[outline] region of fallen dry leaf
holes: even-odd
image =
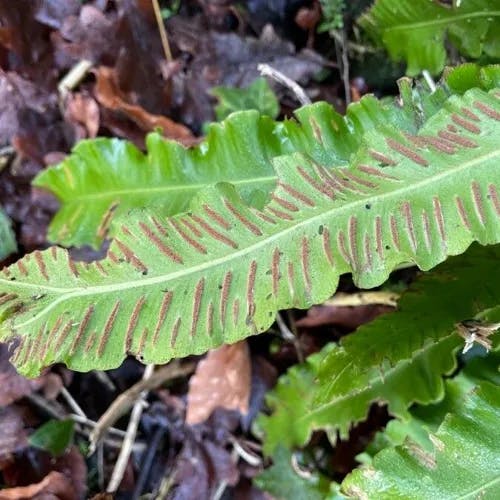
[[[44,500],[73,500],[79,498],[71,483],[64,475],[56,471],[52,471],[40,482],[26,486],[11,488],[0,490],[0,500],[27,500],[31,499]]]
[[[13,453],[26,446],[27,444],[27,433],[24,427],[23,417],[23,413],[21,409],[15,406],[8,406],[8,407],[0,409],[0,470],[2,469],[11,462]]]
[[[191,377],[187,399],[186,423],[191,425],[203,422],[208,418],[215,408],[219,407],[231,410],[237,410],[244,415],[248,412],[249,401],[251,388],[251,368],[249,348],[246,340],[232,345],[225,345],[209,352],[205,358],[198,364],[195,374]]]
[[[309,309],[307,315],[303,318],[297,320],[296,325],[299,327],[318,327],[326,325],[337,325],[348,329],[353,330],[363,324],[373,320],[380,315],[392,311],[394,308],[386,305],[371,304],[369,305],[361,305],[353,307],[347,306],[336,306],[324,305],[314,306]]]
[[[95,88],[95,93],[97,98],[101,105],[112,110],[120,112],[124,114],[141,128],[143,131],[148,132],[157,128],[161,128],[165,137],[177,140],[185,144],[191,144],[194,138],[190,130],[186,127],[164,116],[148,113],[143,107],[128,102],[127,97],[118,86],[115,69],[102,66],[96,70],[96,76],[97,80]]]
[[[44,375],[35,379],[28,379],[18,374],[15,369],[8,360],[9,356],[8,350],[6,344],[0,344],[0,407],[4,407],[42,387],[44,383]]]
[[[66,100],[64,117],[66,121],[72,124],[75,130],[75,139],[80,140],[86,138],[93,138],[97,136],[100,124],[100,117],[99,108],[97,102],[91,96],[78,92],[80,93],[69,94]]]

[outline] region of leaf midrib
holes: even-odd
[[[420,29],[445,24],[449,24],[457,21],[464,20],[472,18],[491,17],[495,17],[500,16],[500,11],[492,11],[490,12],[475,12],[468,14],[464,14],[453,16],[448,17],[441,19],[437,19],[429,21],[424,21],[412,23],[408,23],[399,25],[393,27],[387,28],[383,30],[385,33],[389,32],[407,30]]]
[[[315,407],[313,411],[307,412],[298,419],[298,422],[310,420],[315,415],[335,406],[344,401],[352,398],[372,388],[374,384],[382,382],[392,376],[396,371],[400,370],[403,363],[412,363],[420,357],[427,354],[432,349],[448,340],[452,337],[456,335],[455,329],[448,334],[432,342],[427,343],[419,349],[414,350],[411,357],[397,361],[393,366],[383,373],[378,372],[373,378],[368,379],[362,387],[356,388],[347,393],[330,400],[326,403]],[[460,340],[457,336],[457,345],[454,349],[458,346]],[[353,361],[352,361],[347,364],[352,365]]]
[[[273,234],[264,239],[242,249],[219,258],[164,275],[148,278],[143,278],[138,281],[130,281],[109,285],[102,285],[73,288],[52,287],[16,281],[16,287],[21,287],[58,292],[64,290],[64,294],[59,298],[53,301],[39,313],[22,324],[17,325],[17,329],[24,327],[34,322],[40,317],[54,309],[60,303],[71,298],[110,293],[164,283],[199,272],[212,267],[216,267],[235,259],[240,259],[247,254],[253,252],[290,232],[295,231],[300,227],[312,224],[314,220],[323,218],[329,214],[347,211],[353,212],[358,204],[363,206],[365,197],[340,206],[336,206],[319,214],[299,222]],[[443,178],[454,175],[475,165],[500,156],[500,148],[462,164],[455,169],[450,169],[428,177],[421,181],[410,185],[401,189],[397,189],[376,195],[378,200],[391,197],[409,191],[420,190],[427,184],[434,183]],[[0,282],[12,283],[8,280],[0,278]]]
[[[60,198],[66,205],[78,205],[82,201],[97,200],[101,199],[114,198],[117,196],[132,195],[140,196],[149,195],[153,193],[167,193],[173,191],[199,191],[208,187],[214,184],[214,182],[207,182],[196,184],[180,184],[157,187],[145,187],[106,191],[103,193],[95,193],[87,195],[79,195],[77,194],[69,199],[65,198]],[[261,185],[270,182],[276,182],[278,176],[253,177],[248,179],[234,180],[229,179],[225,181],[237,186],[251,185],[254,184]],[[41,184],[40,187],[47,187]]]

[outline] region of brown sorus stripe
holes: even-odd
[[[146,272],[148,269],[144,264],[130,248],[125,244],[115,237],[114,241],[127,260],[135,267],[142,272]]]
[[[158,232],[164,237],[166,237],[168,236],[168,232],[166,229],[155,216],[151,216],[150,218]]]
[[[469,109],[465,107],[462,107],[461,109],[462,113],[470,119],[474,121],[480,121],[480,118],[473,112]]]
[[[50,249],[51,255],[53,260],[56,261],[57,261],[57,247],[55,246],[51,246]]]
[[[198,324],[202,298],[205,285],[205,279],[203,276],[197,283],[195,289],[193,301],[192,314],[192,320],[190,334],[191,337],[194,337]]]
[[[489,195],[495,208],[497,215],[500,216],[500,201],[495,185],[491,184],[489,184],[488,189]]]
[[[383,246],[382,235],[382,220],[380,216],[376,216],[375,221],[375,228],[376,246],[376,250],[378,254],[380,259],[383,259],[384,250]]]
[[[232,272],[228,271],[225,275],[222,285],[221,289],[220,300],[220,315],[221,327],[224,329],[226,313],[229,294],[230,288],[232,281]]]
[[[479,101],[475,101],[473,104],[474,106],[485,114],[489,116],[489,117],[498,121],[500,121],[500,113],[495,110],[494,109]]]
[[[277,222],[276,220],[261,212],[255,209],[251,209],[253,214],[264,221],[274,225],[278,223]]]
[[[200,217],[192,213],[191,218],[196,222],[212,237],[216,240],[221,242],[229,246],[234,249],[236,249],[240,246],[236,242],[227,237],[216,230]]]
[[[201,238],[202,236],[202,232],[197,229],[187,218],[185,215],[177,220],[181,221],[196,237]]]
[[[233,322],[234,326],[236,326],[238,322],[239,317],[240,303],[239,299],[237,298],[236,298],[233,303],[233,309],[232,307],[233,317]]]
[[[154,347],[157,343],[161,329],[163,325],[171,302],[173,295],[173,291],[167,291],[164,295],[159,310],[157,324],[156,324],[153,336],[153,345]]]
[[[113,263],[118,264],[120,263],[120,261],[116,254],[111,250],[109,250],[107,255],[108,255],[109,258]]]
[[[483,226],[485,225],[485,215],[482,195],[479,184],[474,180],[471,185],[472,197],[477,210],[477,213],[480,221]]]
[[[478,144],[468,138],[462,136],[457,134],[442,130],[438,132],[438,136],[449,141],[457,144],[464,147],[471,148],[477,148]]]
[[[396,218],[392,214],[390,217],[390,227],[392,239],[395,246],[397,250],[400,250],[400,243],[398,230]]]
[[[170,342],[171,348],[175,348],[175,346],[181,324],[181,319],[182,318],[178,317],[175,322],[172,329],[171,340]]]
[[[122,225],[121,224],[121,229],[122,233],[129,237],[133,239],[136,239],[135,235],[126,227],[128,226]]]
[[[77,347],[82,339],[84,335],[94,310],[94,305],[90,305],[86,310],[82,320],[79,326],[75,337],[70,349],[70,355],[73,355],[75,352]]]
[[[478,126],[462,117],[461,117],[455,113],[453,113],[451,117],[452,121],[463,128],[472,133],[476,134],[480,134],[481,130]]]
[[[372,267],[372,253],[370,239],[368,235],[369,234],[365,234],[364,241],[364,250],[368,267],[371,271]]]
[[[439,198],[435,197],[433,199],[433,209],[434,217],[438,225],[439,232],[441,237],[443,241],[445,240],[445,236],[444,219],[442,211],[441,204]]]
[[[16,264],[20,272],[23,276],[27,276],[28,274],[27,268],[25,266],[23,261],[22,260],[18,260]]]
[[[221,227],[226,230],[229,230],[231,227],[231,223],[227,221],[224,217],[214,210],[208,205],[207,204],[203,204],[202,206],[207,215],[215,222]]]
[[[322,183],[319,182],[310,176],[308,172],[307,172],[301,167],[297,167],[297,171],[306,182],[317,191],[325,195],[329,199],[334,199],[334,192]]]
[[[172,226],[185,242],[192,246],[195,250],[202,254],[207,254],[207,250],[205,246],[201,244],[194,239],[189,236],[180,226],[174,219],[169,221],[171,226]]]
[[[289,185],[282,182],[279,182],[279,186],[290,195],[299,200],[306,205],[311,206],[309,207],[314,207],[315,205],[314,201],[305,195],[301,193]]]
[[[95,343],[97,335],[97,331],[94,330],[89,336],[85,344],[84,351],[87,353],[91,350]]]
[[[340,229],[337,235],[337,239],[339,250],[342,256],[346,262],[347,263],[352,267],[354,267],[352,261],[351,256],[350,256],[348,251],[347,250],[344,232]]]
[[[103,276],[107,276],[108,274],[100,262],[95,262],[95,265],[98,270]]]
[[[129,322],[127,326],[125,338],[125,346],[126,352],[130,352],[132,344],[133,333],[137,325],[137,324],[141,310],[145,302],[145,296],[141,296],[137,301],[132,312]]]
[[[214,306],[212,301],[210,301],[210,302],[207,309],[206,328],[207,336],[211,336],[213,332],[213,324]]]
[[[425,167],[429,165],[428,161],[417,153],[399,142],[391,138],[387,138],[386,141],[389,146],[392,149],[416,163],[420,165]]]
[[[249,230],[254,234],[258,236],[262,236],[262,231],[252,222],[244,215],[228,200],[224,198],[224,204],[233,215]]]
[[[0,305],[2,305],[8,302],[17,298],[18,298],[18,295],[14,293],[3,293],[1,294],[0,295]]]
[[[103,354],[110,335],[116,319],[118,311],[121,305],[121,300],[117,300],[107,320],[101,335],[101,340],[98,347],[97,353],[100,358]]]
[[[303,236],[301,243],[301,252],[300,256],[301,258],[301,262],[302,272],[306,289],[306,293],[309,295],[311,291],[311,282],[309,264],[310,266],[310,253],[309,242],[306,236]]]
[[[289,215],[289,214],[270,206],[269,206],[265,209],[270,212],[277,217],[285,220],[292,221],[293,217]]]
[[[78,278],[79,274],[75,263],[69,255],[67,257],[68,269],[69,267],[70,272],[74,277]]]
[[[49,334],[49,337],[52,338],[55,336],[59,329],[61,325],[63,320],[63,315],[59,316]]]
[[[44,262],[42,253],[40,251],[36,250],[33,254],[34,257],[38,268],[41,274],[47,281],[49,280],[49,276],[48,276],[46,267],[45,262]]]
[[[113,203],[110,207],[106,212],[102,218],[99,226],[97,230],[97,233],[98,237],[103,238],[106,234],[111,219],[114,212],[118,205],[117,203]]]
[[[354,182],[369,188],[375,188],[379,185],[375,183],[365,179],[359,177],[355,175],[346,169],[343,169],[341,174],[348,178],[349,178]]]
[[[150,241],[165,255],[175,262],[183,265],[183,258],[179,255],[169,247],[163,243],[159,237],[154,233],[148,225],[142,222],[139,222],[139,226],[141,230]]]
[[[329,228],[324,227],[323,230],[322,237],[323,249],[326,256],[327,260],[330,265],[330,266],[334,267],[334,260],[333,256],[331,243],[330,238],[330,233],[328,229]]]
[[[426,211],[424,210],[423,209],[421,216],[422,216],[422,220],[424,231],[424,235],[426,242],[426,246],[429,251],[431,250],[431,246],[432,240],[431,234],[430,223],[429,218]]]
[[[272,199],[279,205],[283,208],[290,211],[295,212],[299,211],[299,208],[294,204],[280,197],[273,193],[272,198]]]
[[[455,145],[448,142],[443,138],[440,139],[435,137],[428,136],[424,137],[426,143],[427,143],[434,147],[438,150],[445,153],[449,154],[453,154],[457,151]]]
[[[72,328],[73,324],[72,320],[71,320],[66,323],[61,331],[57,340],[55,344],[54,351],[55,354],[57,354],[61,348],[69,333]]]
[[[359,165],[357,169],[371,176],[376,176],[384,179],[391,180],[399,180],[399,179],[393,176],[387,174],[375,167],[374,167],[367,165]]]
[[[280,252],[278,247],[276,247],[273,252],[272,259],[271,271],[272,281],[272,286],[273,294],[276,298],[279,288],[279,274],[280,256]]]
[[[254,292],[257,264],[256,260],[252,260],[249,268],[247,280],[247,292],[246,296],[247,302],[247,313],[248,317],[252,318],[255,312],[255,307]]]
[[[146,341],[148,336],[149,330],[147,327],[144,327],[140,337],[140,339],[137,354],[142,355]]]
[[[417,247],[417,243],[415,235],[415,229],[413,223],[413,219],[411,207],[410,203],[406,201],[402,203],[401,209],[402,213],[405,218],[409,236],[410,241],[413,251],[415,252]]]
[[[393,166],[397,164],[398,163],[381,152],[371,149],[369,151],[370,156],[374,159],[387,165],[391,165]]]
[[[471,230],[471,227],[469,219],[462,200],[461,197],[457,196],[456,195],[455,200],[458,211],[460,217],[464,226],[469,230]]]
[[[352,260],[352,264],[354,269],[358,270],[360,268],[358,254],[357,238],[358,236],[358,222],[356,216],[351,216],[349,220],[349,228],[348,233],[349,237],[350,253]]]

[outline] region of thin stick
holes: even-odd
[[[286,340],[292,342],[296,350],[297,356],[299,363],[302,363],[304,360],[304,356],[300,344],[299,340],[297,337],[288,327],[280,314],[281,313],[277,313],[276,318],[276,322],[280,330],[282,337]]]
[[[154,389],[172,379],[188,375],[193,372],[195,367],[194,363],[187,363],[180,365],[177,361],[166,365],[160,368],[150,377],[141,380],[128,389],[115,399],[98,421],[90,436],[89,454],[92,454],[95,450],[96,445],[108,429],[122,416],[128,412],[142,392]]]
[[[262,63],[258,65],[258,70],[263,76],[267,76],[276,81],[282,85],[286,87],[292,91],[297,99],[302,105],[306,105],[311,103],[311,100],[305,92],[303,88],[294,81],[282,73],[267,64]]]
[[[397,306],[397,301],[399,297],[399,294],[393,292],[381,291],[377,291],[373,292],[360,292],[348,294],[339,292],[330,299],[323,303],[324,305],[333,306],[344,306],[377,305],[385,305],[393,307]]]
[[[87,417],[83,410],[65,387],[60,388],[60,393],[74,412],[81,417],[86,418],[88,418]]]
[[[422,74],[428,86],[432,93],[436,91],[436,85],[432,77],[429,72],[429,71],[424,69],[422,72]]]
[[[147,391],[140,392],[140,394],[133,407],[126,433],[119,455],[114,467],[106,492],[109,493],[114,493],[118,488],[123,478],[128,462],[136,436],[139,423],[142,414],[144,401]],[[143,381],[150,379],[154,372],[154,365],[152,364],[146,366],[143,376]]]
[[[173,59],[166,31],[158,1],[159,0],[152,0],[153,7],[159,32],[164,53],[167,62],[172,62]]]
[[[66,96],[70,90],[74,89],[81,81],[86,75],[91,68],[93,64],[90,60],[80,60],[76,65],[72,67],[68,73],[61,79],[58,85],[58,91],[63,101]]]

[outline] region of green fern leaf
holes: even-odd
[[[436,433],[428,435],[434,449],[430,452],[411,442],[407,442],[404,446],[382,451],[375,457],[373,465],[356,470],[347,477],[342,484],[342,491],[352,498],[403,499],[411,498],[416,500],[434,498],[444,499],[459,498],[497,498],[500,484],[500,443],[497,430],[500,413],[500,388],[484,381],[477,389],[469,394],[464,403],[457,411],[448,415]]]
[[[295,113],[298,120],[276,122],[253,111],[234,114],[221,124],[211,124],[207,139],[196,148],[188,149],[155,133],[148,135],[146,156],[128,142],[116,139],[94,139],[80,142],[65,161],[42,172],[34,181],[34,185],[52,191],[61,202],[61,208],[51,223],[48,236],[50,241],[67,246],[78,246],[86,244],[98,247],[107,234],[114,235],[113,220],[134,208],[156,206],[164,215],[173,215],[186,210],[195,194],[213,184],[223,181],[232,183],[241,197],[259,209],[276,184],[276,174],[270,160],[276,156],[296,152],[303,152],[324,166],[333,167],[346,164],[359,147],[365,132],[382,125],[391,124],[409,133],[415,134],[425,121],[441,108],[448,95],[445,84],[431,95],[419,85],[413,88],[410,81],[403,79],[400,83],[402,107],[395,103],[383,104],[372,96],[366,96],[349,107],[345,117],[340,116],[329,104],[321,103],[303,107]],[[470,78],[468,67],[464,78],[462,68],[456,68],[451,75],[461,90],[470,82],[469,89],[484,81]],[[485,81],[483,89],[490,90],[495,82]]]
[[[466,254],[450,259],[432,272],[421,276],[403,296],[396,312],[382,316],[343,339],[338,347],[331,346],[307,359],[305,364],[294,367],[282,378],[268,400],[273,413],[270,417],[261,416],[260,425],[266,435],[264,450],[270,455],[279,444],[290,447],[306,445],[313,430],[326,430],[331,441],[335,443],[338,436],[346,439],[352,424],[365,419],[370,405],[374,402],[386,403],[392,416],[408,418],[407,407],[416,402],[427,404],[440,400],[443,395],[443,376],[456,367],[454,350],[464,342],[455,332],[455,324],[463,320],[476,317],[500,302],[500,290],[484,286],[485,282],[496,282],[500,277],[500,246],[471,248]]]
[[[23,373],[33,376],[50,363],[63,361],[76,371],[116,367],[130,353],[149,363],[157,363],[196,353],[264,331],[271,325],[277,310],[292,307],[306,307],[324,300],[334,292],[340,275],[351,271],[357,284],[365,288],[379,285],[401,262],[413,262],[423,269],[429,269],[452,255],[461,253],[475,240],[485,245],[500,242],[499,157],[500,104],[495,96],[474,89],[460,98],[454,97],[413,137],[390,127],[365,134],[364,143],[349,168],[329,171],[299,154],[278,158],[274,162],[279,184],[263,211],[246,206],[228,183],[198,194],[188,213],[167,219],[158,211],[144,211],[123,220],[105,260],[90,265],[71,261],[64,250],[53,248],[44,252],[35,252],[3,271],[0,281],[0,339],[19,339],[14,362]]]
[[[15,237],[11,227],[10,221],[3,211],[0,208],[0,261],[12,253],[16,251],[17,247]]]
[[[440,74],[446,63],[445,39],[448,38],[465,56],[479,58],[483,53],[492,58],[500,58],[500,38],[498,26],[500,21],[500,0],[467,0],[454,2],[453,6],[438,1],[422,0],[377,0],[374,6],[360,18],[359,23],[371,36],[376,41],[381,40],[393,59],[397,61],[403,59],[407,64],[407,74],[413,76],[418,74],[424,69],[433,74]]]

